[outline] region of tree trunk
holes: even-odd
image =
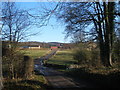
[[[107,2],[109,3],[104,2],[104,9],[105,23],[105,31],[106,33],[104,37],[105,37],[105,60],[106,66],[112,66],[112,48],[113,40],[114,26],[114,13],[113,15],[114,11],[114,2]]]
[[[115,3],[113,2],[109,2],[108,5],[108,15],[109,23],[110,35],[109,39],[110,37],[110,42],[109,46],[110,48],[109,57],[109,62],[111,66],[112,64],[112,52],[113,48],[114,34],[114,17],[115,19],[114,15],[115,7]]]
[[[98,24],[98,37],[99,41],[100,53],[100,58],[103,65],[105,65],[105,46],[104,41],[105,43],[104,38],[104,37],[102,25],[101,19],[102,20],[100,13],[100,8],[99,10],[100,6],[99,8],[99,2],[96,2],[96,6],[98,13],[97,17],[98,19],[97,26]]]
[[[113,41],[114,25],[114,13],[113,15],[114,11],[114,4],[115,3],[111,2],[106,3],[108,2],[103,2],[104,11],[103,15],[99,13],[103,12],[102,11],[102,9],[100,9],[101,7],[99,3],[100,2],[96,2],[96,9],[98,14],[97,17],[96,21],[97,19],[96,23],[95,20],[94,20],[94,24],[97,32],[98,33],[98,37],[100,50],[100,55],[101,63],[102,61],[103,65],[108,66],[112,66],[112,47]],[[93,18],[94,19],[94,16]]]
[[[2,78],[3,80],[2,69],[2,42],[0,40],[0,90],[3,88],[3,83]]]
[[[0,90],[1,90],[3,86],[2,79],[3,79],[2,72],[2,59],[0,55]]]
[[[110,34],[108,33],[110,33],[109,29],[109,25],[108,12],[108,5],[107,4],[109,3],[104,2],[104,10],[105,24],[105,30],[103,30],[107,33],[104,34],[105,42],[104,48],[105,46],[104,50],[105,48],[105,66],[109,66],[110,62],[109,64],[109,60],[110,46],[110,37],[109,39]]]
[[[10,74],[12,80],[13,79],[15,78],[14,75],[14,64],[13,66],[14,61],[14,57],[13,53],[14,55],[13,51],[12,47],[8,49],[10,49],[10,72],[11,76]],[[13,46],[11,44],[9,45]],[[9,42],[11,43],[13,42]]]
[[[100,53],[100,58],[103,65],[105,65],[105,47],[103,37],[101,25],[101,23],[99,23],[98,26],[99,26],[99,30],[98,37],[99,41]]]
[[[12,79],[16,78],[14,76],[14,67],[12,62],[10,65],[10,69],[11,79]]]

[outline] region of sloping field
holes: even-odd
[[[39,57],[43,56],[50,51],[48,50],[50,49],[46,49],[42,50],[40,49],[36,50],[24,49],[26,50],[22,50],[20,51],[24,53],[24,54],[29,56],[33,59],[35,59]]]
[[[74,64],[76,61],[73,59],[72,52],[71,50],[61,50],[63,51],[58,51],[55,56],[54,56],[47,61],[47,64],[52,64],[63,65],[67,65]]]

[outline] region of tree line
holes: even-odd
[[[120,30],[119,23],[120,25],[119,20],[120,13],[119,11],[120,3],[118,2],[63,2],[58,4],[60,5],[56,11],[57,18],[64,22],[66,27],[65,31],[66,31],[67,36],[72,35],[75,37],[77,37],[77,40],[82,40],[82,42],[87,41],[92,41],[90,40],[97,42],[99,47],[100,53],[100,59],[103,65],[108,66],[112,66],[113,62],[112,58],[113,54],[113,50],[114,44],[116,41],[116,40],[120,40],[120,36],[119,34]]]

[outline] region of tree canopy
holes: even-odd
[[[92,39],[94,40],[97,40],[99,42],[100,54],[101,60],[103,63],[103,64],[108,66],[112,65],[112,53],[113,45],[116,33],[117,32],[114,32],[119,30],[119,28],[114,26],[118,25],[119,12],[118,7],[119,6],[118,2],[84,2],[70,2],[66,3],[61,3],[61,5],[58,10],[61,11],[57,13],[58,15],[57,17],[63,21],[65,21],[64,22],[66,26],[65,32],[66,30],[67,34],[67,35],[76,34],[76,32],[81,32],[85,34],[89,39],[92,35]]]

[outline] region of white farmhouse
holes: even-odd
[[[40,49],[40,45],[31,45],[30,44],[29,49]]]

